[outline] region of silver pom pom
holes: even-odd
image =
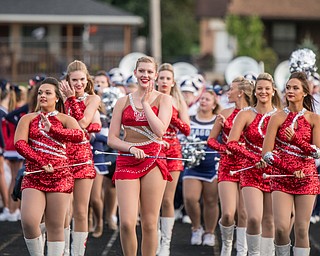
[[[106,116],[108,123],[110,123],[112,116],[113,109],[116,103],[119,98],[124,96],[124,95],[119,88],[115,87],[109,87],[104,89],[101,97],[104,104],[104,106],[106,110]]]
[[[317,68],[315,64],[316,62],[316,57],[315,53],[312,50],[305,48],[301,49],[299,49],[293,52],[292,53],[290,57],[290,71],[291,73],[296,72],[304,72],[306,73],[308,77],[315,72],[316,72]]]
[[[184,164],[186,168],[191,168],[199,165],[201,161],[202,160],[203,160],[205,156],[205,152],[204,147],[205,149],[205,144],[201,142],[200,138],[199,138],[194,135],[190,136],[181,138],[182,150],[182,152],[183,158],[192,159],[192,161],[185,161]]]

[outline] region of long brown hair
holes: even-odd
[[[291,74],[286,84],[287,84],[289,80],[293,79],[297,79],[301,82],[303,90],[303,91],[306,95],[303,100],[303,107],[309,111],[314,112],[314,103],[315,101],[313,97],[310,92],[307,75],[303,72],[295,72]],[[288,101],[286,97],[286,102],[288,106],[289,102]]]
[[[56,102],[55,109],[62,113],[65,113],[65,110],[63,101],[63,97],[59,89],[59,83],[57,79],[52,77],[47,77],[40,83],[39,87],[37,87],[36,93],[38,93],[38,91],[41,85],[45,84],[49,84],[54,86],[54,90],[58,101]],[[36,108],[35,106],[35,111],[41,110],[40,109],[38,103],[37,104]]]

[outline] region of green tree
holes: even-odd
[[[199,41],[198,23],[196,19],[194,11],[195,7],[195,0],[161,0],[162,44],[163,61],[172,62],[182,59],[190,59],[191,56],[198,51],[198,39]],[[142,1],[128,0],[100,0],[106,2],[114,6],[119,7],[143,18],[146,25],[139,30],[139,35],[146,36],[147,40],[149,36],[149,0]]]
[[[273,49],[266,46],[266,42],[263,37],[264,31],[264,26],[260,18],[256,16],[241,17],[234,15],[228,15],[226,18],[227,29],[228,33],[236,38],[237,42],[237,56],[248,56],[253,58],[259,61],[264,61],[265,71],[272,73],[277,63],[278,59],[277,55]]]

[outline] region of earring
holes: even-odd
[[[240,98],[241,96],[239,93],[238,97]]]
[[[59,101],[57,98],[56,103]]]
[[[256,93],[254,93],[254,96],[256,96]]]
[[[308,95],[306,94],[303,96],[306,97]]]
[[[274,94],[276,93],[272,93],[272,96],[276,95]]]

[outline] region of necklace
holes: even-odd
[[[299,117],[305,115],[303,114],[307,111],[304,107],[303,109],[299,111],[292,121],[291,125],[290,126],[293,130],[294,128],[294,126],[297,121],[297,120]],[[284,110],[285,113],[288,114],[291,112],[288,108],[289,107],[285,107]]]
[[[258,127],[258,131],[259,133],[262,137],[263,139],[265,136],[265,134],[263,134],[262,127],[263,123],[264,125],[264,120],[268,117],[274,114],[277,110],[277,108],[274,108],[272,111],[268,112],[262,116],[261,120],[259,122]]]

